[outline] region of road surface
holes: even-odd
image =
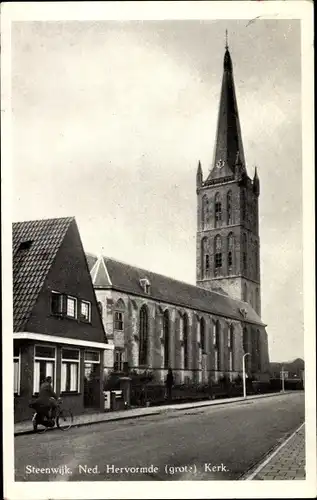
[[[42,434],[34,434],[15,437],[15,473],[16,481],[82,481],[127,480],[236,480],[293,431],[304,421],[304,392],[294,393],[218,406],[187,410],[170,410],[163,414],[123,421],[101,423],[71,429],[66,432],[59,430]]]

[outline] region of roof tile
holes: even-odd
[[[14,331],[19,331],[23,330],[45,281],[47,275],[52,265],[59,248],[71,223],[75,220],[74,217],[19,222],[13,223],[13,294],[14,316]],[[28,249],[25,243],[30,241]],[[45,254],[45,260],[43,260],[43,254]]]

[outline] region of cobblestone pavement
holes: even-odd
[[[277,449],[275,453],[264,462],[264,467],[256,470],[248,479],[257,480],[305,480],[305,425],[302,425],[296,433],[290,437],[286,444]]]

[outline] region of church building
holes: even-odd
[[[236,98],[231,57],[226,44],[223,68],[223,75],[213,162],[209,173],[205,179],[200,161],[196,177],[197,218],[196,286],[126,264],[104,256],[86,255],[108,340],[114,345],[116,369],[121,370],[126,362],[130,369],[152,371],[156,380],[163,383],[168,367],[172,368],[177,383],[190,383],[208,384],[216,382],[223,376],[233,379],[242,373],[243,356],[247,353],[246,369],[250,376],[260,380],[264,378],[269,364],[267,332],[261,317],[260,250],[259,231],[259,206],[260,184],[256,169],[252,180],[248,175],[245,159]]]

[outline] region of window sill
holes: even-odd
[[[79,322],[79,319],[75,317],[69,316],[64,313],[52,313],[51,311],[50,316],[51,316],[55,318],[63,319],[67,319]]]
[[[64,391],[66,392],[61,392],[60,396],[62,397],[63,396],[68,396],[70,395],[75,396],[75,395],[79,396],[83,394],[81,392],[73,391]]]

